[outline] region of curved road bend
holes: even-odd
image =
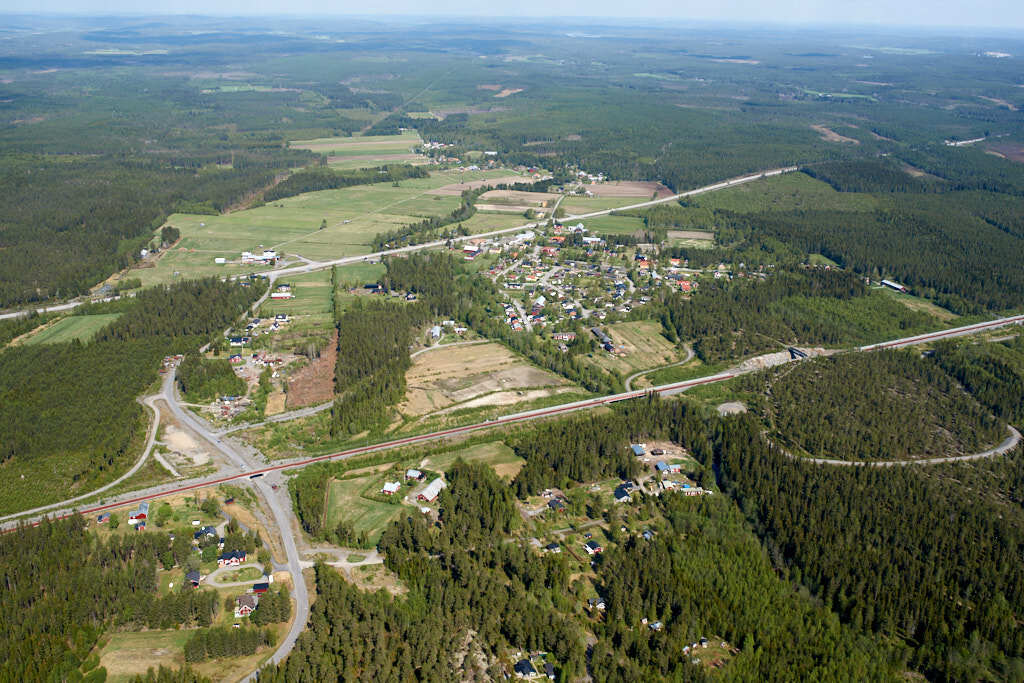
[[[692,360],[695,354],[691,345],[686,345],[687,357],[683,360],[673,363],[637,372],[631,375],[625,380],[624,385],[626,392],[632,389],[632,382],[638,378],[657,371],[685,364]]]
[[[884,461],[853,461],[795,456],[780,447],[785,456],[793,460],[821,465],[842,466],[886,467],[920,465],[930,465],[983,459],[1005,454],[1016,447],[1020,442],[1022,437],[1019,431],[1011,425],[1007,425],[1010,433],[1008,437],[997,446],[984,451],[967,455],[916,459],[907,459]]]

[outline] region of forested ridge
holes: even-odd
[[[325,167],[315,167],[301,170],[293,174],[264,193],[262,198],[268,202],[298,195],[303,193],[385,182],[395,183],[408,178],[421,178],[430,176],[423,167],[407,165],[387,165],[380,168],[369,168],[346,171],[338,171]]]
[[[770,407],[768,418],[773,428],[773,436],[785,445],[794,445],[815,457],[849,460],[896,460],[909,458],[965,455],[983,450],[1002,441],[1006,436],[1005,425],[962,389],[935,360],[922,358],[917,350],[883,350],[870,353],[851,353],[805,361],[789,367],[768,371],[764,380]]]

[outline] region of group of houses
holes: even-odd
[[[241,252],[240,261],[243,264],[266,265],[275,265],[279,257],[275,250],[264,250],[259,254],[248,251]],[[222,263],[223,259],[215,259],[215,262]]]

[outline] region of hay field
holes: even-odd
[[[532,366],[524,359],[497,343],[488,343],[441,348],[418,355],[406,375],[407,385],[406,400],[398,408],[404,415],[419,416],[446,410],[483,406],[508,405],[536,399],[575,389],[568,381],[548,371]]]
[[[500,441],[494,441],[451,450],[431,455],[420,462],[418,467],[440,472],[447,471],[456,460],[461,459],[467,462],[478,462],[492,467],[498,476],[510,479],[515,476],[525,463],[523,459],[515,455],[512,449]]]
[[[121,313],[102,314],[70,316],[57,320],[26,337],[19,343],[27,345],[65,343],[76,339],[82,342],[90,341],[96,332],[120,317]]]
[[[381,477],[371,476],[340,480],[332,480],[329,485],[326,517],[328,528],[334,528],[341,520],[349,523],[357,534],[366,531],[372,543],[379,539],[380,534],[389,523],[404,512],[408,512],[410,508],[381,502],[364,497],[363,492],[378,482]],[[404,496],[407,491],[403,490],[400,495]]]

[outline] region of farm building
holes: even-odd
[[[138,508],[129,515],[129,523],[134,525],[136,524],[140,524],[144,525],[148,515],[149,507],[148,500],[139,504]]]
[[[885,279],[881,281],[883,285],[897,291],[904,293],[908,291],[905,286],[897,282]]]
[[[425,476],[420,470],[416,469],[408,469],[404,476],[408,480],[422,480]]]
[[[432,481],[418,496],[418,500],[426,502],[431,502],[435,500],[440,493],[446,486],[444,480],[439,477]]]
[[[401,486],[401,482],[386,482],[382,488],[381,491],[382,494],[390,496],[396,493],[400,490]]]
[[[594,555],[603,552],[603,548],[594,540],[589,540],[583,546],[586,551],[588,555]]]
[[[257,607],[259,602],[258,596],[254,594],[244,594],[235,599],[236,605],[234,613],[235,617],[237,618],[250,616]]]
[[[592,327],[591,331],[598,339],[603,345],[610,345],[612,342],[611,338],[603,331],[597,327]]]
[[[658,472],[667,473],[677,473],[681,471],[681,466],[677,464],[671,464],[660,461],[656,463],[655,467]]]
[[[646,454],[646,448],[645,444],[631,444],[631,448],[635,456],[642,456]]]
[[[269,589],[269,582],[261,582],[253,585],[252,590],[253,593],[258,595],[267,592]]]

